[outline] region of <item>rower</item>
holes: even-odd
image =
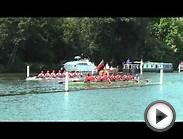
[[[127,76],[128,80],[133,80],[135,78],[130,74]]]
[[[44,72],[45,71],[40,71],[42,72],[38,74],[39,79],[40,78],[44,78],[45,77]]]
[[[98,75],[97,78],[97,82],[101,82],[102,80],[102,76]]]
[[[56,75],[57,78],[61,78],[62,74],[61,75],[61,71],[60,69]]]
[[[66,77],[66,73],[65,70],[62,74],[62,78],[65,78]]]
[[[89,76],[89,80],[92,82],[96,81],[96,79],[94,75],[90,75],[92,76]]]
[[[49,78],[50,76],[50,74],[48,70],[47,73],[45,75],[46,78]]]
[[[55,70],[53,70],[51,74],[51,78],[56,78]]]
[[[73,77],[73,72],[70,72],[69,74],[69,78],[73,78],[74,76]]]
[[[84,82],[90,82],[90,74],[88,74],[90,73],[86,74],[84,78]]]
[[[110,78],[110,81],[115,81],[115,77],[113,73],[109,78]]]
[[[123,81],[129,80],[128,79],[127,75],[123,75],[122,78]]]
[[[121,76],[120,75],[116,75],[115,78],[116,80],[120,81],[121,80]]]
[[[77,73],[76,70],[73,74],[73,77],[77,77]]]

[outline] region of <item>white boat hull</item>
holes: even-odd
[[[26,78],[26,81],[49,81],[47,80],[54,81],[65,82],[65,78],[39,78],[35,76],[34,77],[30,77]],[[69,78],[69,82],[80,81],[84,79],[80,78],[74,77],[76,78]]]

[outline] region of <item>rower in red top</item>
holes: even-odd
[[[61,78],[62,76],[61,71],[60,69],[56,75],[57,78]]]
[[[121,76],[120,75],[116,75],[115,78],[116,80],[120,81],[121,80]]]
[[[134,78],[130,73],[128,76],[128,80],[133,80]]]
[[[124,81],[128,80],[128,76],[127,75],[123,75],[122,78],[123,82]]]
[[[88,74],[90,73],[86,74],[84,78],[84,82],[90,82],[90,74]]]
[[[115,81],[115,77],[113,73],[109,78],[110,78],[110,81]]]
[[[38,74],[39,79],[40,78],[44,78],[45,77],[44,72],[45,71],[40,71],[42,72]]]
[[[49,78],[51,76],[48,70],[47,73],[45,75],[46,78]]]
[[[92,82],[96,81],[96,79],[94,75],[90,75],[92,76],[89,76],[89,80]]]

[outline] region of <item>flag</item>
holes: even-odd
[[[98,72],[99,71],[101,70],[105,67],[104,63],[104,60],[102,60],[97,67]]]

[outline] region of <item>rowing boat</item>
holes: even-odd
[[[155,82],[153,83],[146,80],[140,80],[139,82],[131,81],[117,81],[109,83],[110,82],[90,82],[84,83],[86,82],[69,82],[69,84],[68,85],[70,90],[81,89],[79,90],[88,89],[99,89],[110,88],[108,89],[113,88],[118,88],[133,87],[139,87],[153,85],[159,85],[159,82]]]

